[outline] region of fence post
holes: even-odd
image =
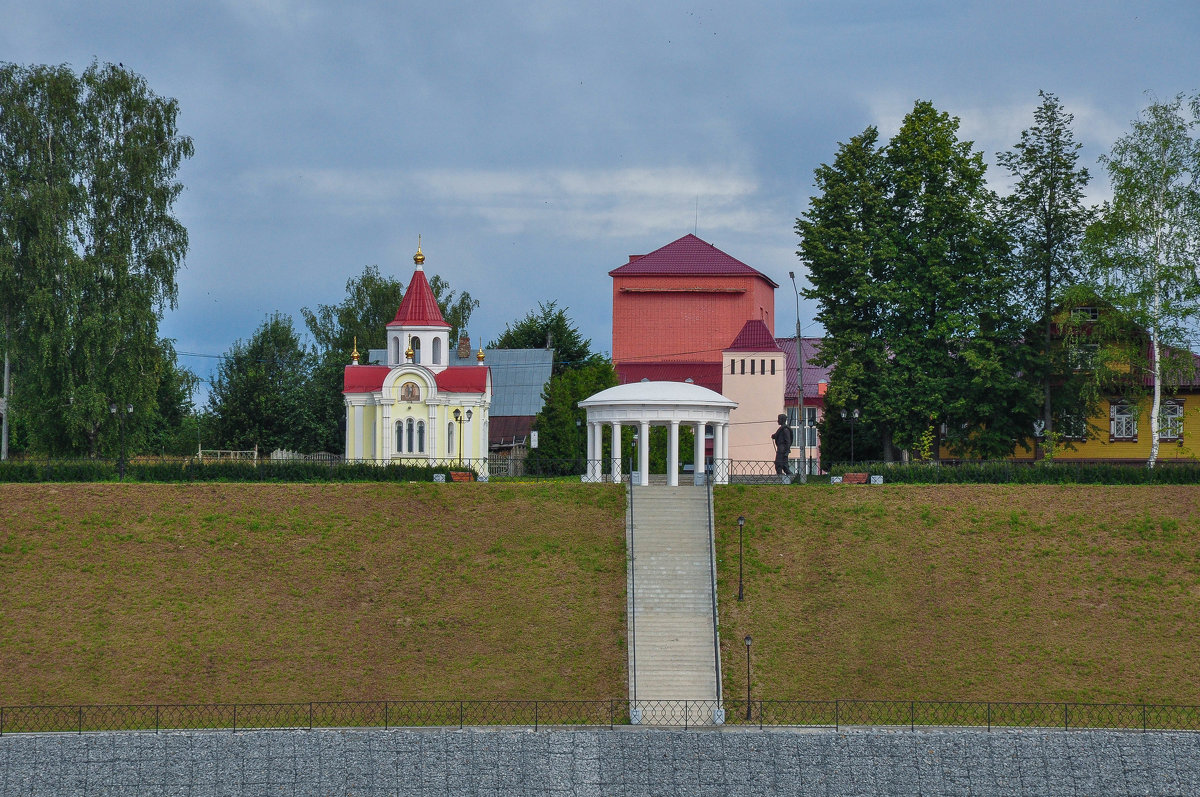
[[[385,730],[389,730],[389,701],[385,700],[384,702],[385,726]]]
[[[988,732],[992,731],[991,730],[991,707],[990,700],[987,704],[987,724]]]
[[[684,729],[687,730],[689,721],[689,711],[688,700],[684,700]]]
[[[4,731],[4,707],[0,704],[0,736],[2,736]]]
[[[910,732],[915,731],[915,701],[910,701]]]
[[[835,699],[835,731],[840,730],[840,705],[839,700]]]
[[[155,707],[155,734],[159,733],[160,727],[160,706],[156,704]]]
[[[760,732],[763,728],[763,701],[761,698],[759,701],[759,726]]]
[[[237,733],[237,704],[233,704],[233,732]]]
[[[535,732],[537,732],[539,723],[539,702],[535,700],[534,702],[535,714]]]
[[[1069,704],[1064,703],[1064,730],[1069,730]]]
[[[461,730],[463,727],[463,701],[459,700],[459,729]]]
[[[308,705],[308,730],[312,731],[313,717],[313,703],[310,701]]]
[[[1141,709],[1142,721],[1142,728],[1144,734],[1147,726],[1146,715],[1146,706],[1143,702]]]
[[[77,709],[78,715],[78,734],[81,735],[82,731],[82,724],[83,707],[79,706]]]

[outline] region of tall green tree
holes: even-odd
[[[1064,290],[1080,281],[1080,258],[1084,232],[1092,214],[1084,204],[1084,190],[1090,179],[1089,171],[1077,163],[1081,144],[1075,141],[1071,128],[1073,115],[1066,112],[1055,95],[1039,92],[1041,103],[1034,113],[1034,125],[1024,130],[1013,150],[999,154],[998,159],[1017,181],[1011,193],[1004,200],[1007,221],[1014,237],[1019,292],[1029,307],[1038,309],[1037,321],[1041,324],[1041,348],[1035,369],[1042,382],[1042,418],[1044,438],[1053,446],[1055,409],[1052,386],[1062,383],[1070,368],[1062,356],[1064,349],[1054,345],[1053,311],[1062,299]],[[1068,392],[1058,411],[1063,413],[1087,411],[1079,406],[1079,397]]]
[[[1133,122],[1131,131],[1116,141],[1109,155],[1102,158],[1111,180],[1113,199],[1102,206],[1099,220],[1088,229],[1086,247],[1096,278],[1106,291],[1106,298],[1149,333],[1148,367],[1152,384],[1150,467],[1154,467],[1158,453],[1160,414],[1169,348],[1185,345],[1189,325],[1200,313],[1200,142],[1194,134],[1200,121],[1200,97],[1176,96],[1172,101],[1151,103]]]
[[[829,337],[823,348],[827,364],[833,365],[830,405],[858,408],[871,427],[886,435],[885,457],[893,444],[913,452],[935,452],[943,441],[958,455],[993,456],[1011,452],[1014,442],[1026,438],[1032,411],[1028,388],[1022,381],[1021,313],[1014,303],[1014,277],[1009,257],[1010,245],[999,222],[996,197],[986,186],[983,158],[970,143],[958,139],[958,120],[920,100],[905,118],[897,135],[882,150],[876,148],[876,132],[871,128],[841,148],[833,165],[817,169],[818,194],[796,226],[801,238],[800,254],[811,265],[813,288],[806,293],[819,302]],[[841,375],[847,384],[835,386]]]
[[[277,313],[267,317],[248,341],[238,340],[222,360],[209,395],[210,424],[205,427],[204,447],[241,450],[257,447],[264,456],[275,449],[308,452],[316,451],[319,431],[318,421],[311,402],[309,383],[313,359],[311,353],[301,342],[290,317]]]
[[[880,422],[885,416],[889,398],[881,388],[890,381],[892,365],[884,329],[887,301],[886,288],[891,278],[894,247],[891,233],[894,222],[885,179],[886,164],[878,142],[878,129],[871,127],[840,146],[832,164],[822,164],[815,171],[815,188],[808,211],[795,223],[800,242],[798,254],[808,266],[810,287],[804,290],[805,297],[819,301],[816,317],[828,333],[818,353],[819,364],[832,367],[826,402],[830,407],[854,407],[876,422],[871,429],[879,435],[878,446],[887,459],[895,458],[890,425]]]
[[[109,405],[134,407],[130,426],[143,429],[156,404],[161,367],[157,331],[162,312],[176,303],[176,275],[187,249],[187,231],[172,213],[182,186],[175,178],[182,161],[193,154],[192,140],[177,131],[178,103],[155,95],[140,76],[119,66],[95,63],[78,75],[67,67],[0,65],[0,320],[4,339],[20,363],[14,406],[27,415],[34,446],[55,453],[84,451],[94,456],[114,447],[119,422]]]
[[[884,417],[894,425],[897,443],[913,451],[927,447],[929,433],[945,428],[945,441],[955,454],[988,457],[1010,454],[1015,443],[1026,439],[1034,416],[1027,384],[1020,378],[1024,364],[1022,309],[1015,301],[1009,243],[998,220],[997,197],[987,188],[984,161],[971,142],[958,140],[958,120],[925,101],[918,101],[886,149],[887,171],[893,217],[894,267],[888,287],[888,313],[884,327],[898,377],[891,382],[891,411]]]
[[[538,309],[509,325],[499,337],[489,344],[490,348],[508,349],[539,348],[554,349],[553,373],[560,374],[570,369],[589,365],[592,356],[590,339],[585,339],[567,315],[566,308],[559,308],[556,301],[539,302]]]

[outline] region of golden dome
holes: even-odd
[[[485,354],[482,348],[479,348],[476,356],[478,363],[483,363],[485,358]]]
[[[414,356],[414,351],[410,344],[405,351],[405,356],[408,361],[412,360]]]
[[[420,242],[420,234],[418,237],[418,248],[413,258],[414,263],[418,266],[420,266],[425,262],[425,257],[422,252]]]

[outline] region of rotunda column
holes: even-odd
[[[667,486],[678,486],[679,454],[679,422],[677,418],[672,418],[669,423],[669,438],[667,464]]]
[[[650,426],[648,421],[642,420],[639,425],[638,466],[640,477],[640,486],[648,486],[650,482],[648,470],[649,466],[649,432]]]
[[[694,446],[693,457],[694,475],[698,476],[704,473],[705,455],[705,424],[701,422],[694,425]]]
[[[621,479],[621,424],[615,421],[611,423],[611,474],[613,483],[619,483]]]

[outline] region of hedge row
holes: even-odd
[[[951,464],[923,463],[879,463],[837,464],[830,467],[830,475],[840,476],[850,472],[863,472],[883,476],[885,483],[911,483],[924,484],[959,483],[1004,484],[1200,484],[1200,463],[1159,463],[1153,470],[1141,464],[1081,463],[1018,463],[1003,461]]]
[[[238,482],[405,482],[416,481],[432,482],[436,473],[446,474],[449,482],[450,467],[397,464],[377,465],[364,463],[330,464],[295,461],[251,463],[225,461],[221,462],[176,461],[172,462],[131,462],[125,468],[125,479],[138,482],[165,483],[199,481]],[[30,461],[0,462],[0,482],[102,482],[118,480],[118,468],[115,462],[94,460],[68,460]]]

